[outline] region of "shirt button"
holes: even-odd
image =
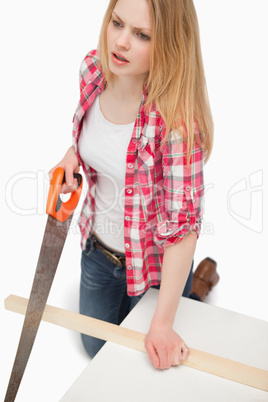
[[[129,189],[126,190],[127,194],[132,194],[133,190],[129,188]]]
[[[126,215],[125,220],[129,221],[131,219],[129,218],[131,217],[127,216]]]
[[[125,246],[127,249],[130,248],[130,244],[129,243],[125,243]]]
[[[191,191],[191,187],[189,186],[188,185],[185,189],[185,190],[190,192]]]
[[[133,164],[129,163],[128,166],[129,169],[131,169],[135,166]]]
[[[135,138],[130,141],[134,144],[136,144],[137,140]]]
[[[130,265],[128,265],[127,268],[128,270],[132,270],[132,266]]]

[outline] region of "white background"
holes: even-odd
[[[96,47],[101,21],[108,1],[63,0],[40,2],[16,0],[2,3],[0,12],[1,56],[0,92],[1,100],[1,248],[0,315],[1,329],[0,398],[3,399],[13,363],[23,321],[23,316],[4,310],[3,301],[10,293],[28,298],[46,222],[45,208],[48,185],[47,173],[61,158],[71,143],[72,119],[79,97],[78,74],[80,63],[87,52]],[[263,206],[267,203],[267,122],[267,35],[267,0],[227,0],[223,1],[195,0],[199,20],[203,55],[211,104],[215,125],[215,142],[212,156],[205,168],[206,196],[204,225],[195,256],[195,266],[207,255],[217,260],[220,282],[207,299],[208,303],[265,320],[268,320],[267,299],[267,213]],[[58,401],[89,361],[81,346],[79,334],[42,322],[17,398],[17,402]],[[48,301],[52,305],[77,311],[80,269],[80,236],[75,224],[68,237]],[[73,221],[78,217],[79,207]]]

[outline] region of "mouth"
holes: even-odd
[[[121,55],[121,54],[113,52],[112,55],[118,60],[122,62],[124,62],[128,63],[130,62]]]

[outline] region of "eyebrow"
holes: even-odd
[[[151,32],[151,29],[150,28],[140,27],[133,27],[133,29],[140,31],[142,31],[146,30]],[[117,19],[122,23],[124,23],[122,19],[117,15],[115,11],[113,11],[112,14],[114,14]]]

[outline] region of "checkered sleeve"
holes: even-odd
[[[96,86],[96,80],[100,81],[101,71],[100,73],[98,64],[99,60],[98,51],[93,49],[92,51],[88,52],[86,56],[83,60],[80,65],[79,75],[80,93],[80,101],[75,112],[73,119],[73,144],[77,153],[77,141],[76,141],[79,124],[84,113],[88,106],[88,102],[91,102],[93,97],[95,97],[95,95],[92,96],[91,94]]]
[[[162,149],[163,184],[165,213],[163,215],[164,219],[159,222],[157,226],[154,238],[155,243],[164,247],[174,244],[182,240],[186,233],[190,231],[196,231],[198,237],[200,233],[203,210],[204,182],[203,184],[203,152],[201,146],[196,143],[194,144],[189,164],[187,164],[187,145],[178,134],[171,132],[168,138]]]
[[[80,93],[82,92],[86,85],[90,82],[95,80],[95,78],[101,75],[98,64],[99,60],[99,55],[98,50],[91,50],[91,51],[87,53],[86,57],[83,60],[80,66],[79,77],[80,89]]]

